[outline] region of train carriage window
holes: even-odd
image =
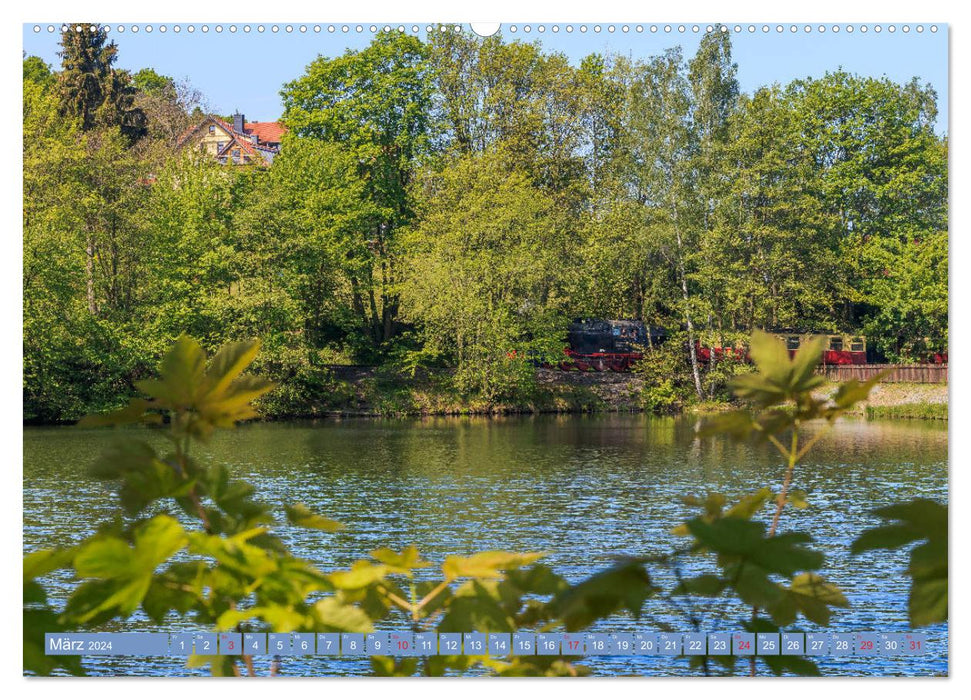
[[[786,341],[786,346],[788,350],[797,350],[800,345],[800,340],[799,336],[787,336]]]
[[[863,338],[857,337],[851,338],[850,350],[853,352],[865,352],[865,346]]]
[[[843,338],[838,336],[834,336],[830,338],[829,349],[833,351],[843,351]]]

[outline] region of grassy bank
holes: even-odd
[[[446,373],[412,378],[380,375],[366,378],[354,387],[356,406],[350,406],[351,410],[367,414],[387,416],[416,415],[452,415],[538,413],[580,413],[616,409],[588,386],[566,382],[545,382],[538,378],[534,386],[527,388],[515,396],[487,399],[480,396],[467,396],[454,389]]]
[[[937,420],[948,420],[948,405],[941,403],[909,403],[893,406],[866,406],[865,413],[867,419],[914,419]]]
[[[857,407],[853,413],[868,419],[921,419],[948,420],[948,384],[883,383],[874,387],[865,403]],[[817,393],[820,397],[832,395],[836,388],[836,384],[830,383]]]
[[[888,383],[876,385],[871,393],[866,404],[869,407],[885,407],[902,406],[914,404],[934,404],[947,405],[949,400],[948,384]]]

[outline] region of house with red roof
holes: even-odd
[[[207,115],[202,121],[185,132],[178,142],[178,148],[190,147],[211,156],[221,163],[231,165],[243,165],[252,164],[266,166],[271,165],[275,156],[279,154],[282,139],[287,130],[281,122],[246,122],[244,114],[236,113],[230,123],[214,115]]]

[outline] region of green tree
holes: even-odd
[[[155,356],[184,329],[188,329],[212,346],[224,342],[225,332],[220,323],[220,305],[235,292],[233,270],[237,257],[232,238],[234,211],[239,207],[244,174],[237,169],[224,167],[213,161],[194,153],[183,153],[158,172],[145,208],[148,232],[143,243],[147,257],[147,276],[153,283],[143,289],[141,311],[146,337],[156,339],[149,352]]]
[[[81,131],[78,122],[62,117],[56,94],[29,80],[24,83],[24,281],[24,385],[25,417],[43,421],[77,417],[88,410],[110,406],[129,392],[129,378],[139,353],[123,328],[133,317],[141,291],[143,254],[141,212],[146,195],[142,167],[116,130]]]
[[[704,397],[696,345],[696,319],[701,301],[698,297],[696,271],[701,228],[698,201],[695,195],[696,173],[694,162],[698,146],[698,134],[692,121],[692,97],[680,48],[674,48],[645,64],[635,64],[631,89],[631,144],[629,176],[637,201],[646,208],[650,224],[658,233],[661,251],[673,274],[673,286],[679,299],[670,305],[679,307],[680,319],[687,331],[688,349],[694,386],[699,400]]]
[[[24,419],[53,421],[73,414],[76,418],[85,412],[83,395],[98,379],[95,372],[86,371],[92,358],[77,357],[77,349],[86,347],[82,340],[90,331],[84,300],[83,239],[78,234],[82,221],[73,205],[79,172],[83,166],[84,151],[75,145],[83,138],[74,123],[61,117],[56,97],[34,80],[24,79],[23,148],[23,245]]]
[[[396,32],[379,33],[368,47],[332,59],[321,57],[310,64],[303,76],[287,84],[282,91],[285,110],[283,119],[297,136],[338,143],[355,155],[365,187],[364,195],[376,214],[368,220],[360,235],[366,242],[368,257],[366,270],[354,270],[350,280],[354,295],[360,299],[361,322],[377,348],[393,338],[398,331],[399,299],[396,289],[400,280],[398,235],[401,229],[414,221],[414,203],[409,191],[417,166],[428,153],[434,137],[430,114],[431,99],[426,47],[419,39]]]
[[[591,208],[603,199],[601,193],[613,192],[616,175],[616,161],[625,144],[624,139],[628,115],[624,113],[627,102],[629,63],[625,58],[592,54],[583,58],[575,74],[580,86],[581,104],[580,118],[581,130],[579,152],[585,155],[585,169],[590,185]]]
[[[525,173],[561,206],[574,213],[579,211],[588,193],[582,156],[579,152],[583,137],[582,123],[578,118],[584,106],[584,90],[577,72],[562,53],[544,53],[538,43],[505,42],[498,33],[482,40],[468,33],[433,32],[429,39],[429,58],[433,71],[437,97],[436,112],[443,131],[443,147],[447,152],[461,155],[502,149],[511,167]]]
[[[54,76],[49,65],[42,58],[35,56],[25,56],[23,60],[23,79],[25,83],[30,82],[46,87],[51,84]]]
[[[160,74],[151,68],[144,68],[136,72],[132,77],[132,84],[137,91],[156,96],[167,96],[174,95],[175,86],[175,82],[172,78]]]
[[[847,324],[864,326],[878,346],[893,359],[909,354],[903,339],[915,336],[907,325],[915,319],[906,309],[924,303],[911,292],[887,294],[886,277],[921,254],[919,249],[924,238],[947,229],[947,143],[932,131],[937,116],[936,93],[916,80],[900,85],[887,79],[863,78],[840,71],[815,79],[794,82],[787,90],[796,102],[800,125],[799,147],[808,151],[814,159],[818,190],[826,211],[839,220],[841,266],[852,292],[847,295],[841,320]],[[942,332],[942,317],[936,313],[927,330]],[[941,307],[940,287],[932,287],[926,291],[936,296],[932,304]],[[934,349],[942,349],[945,339],[937,336]]]
[[[735,109],[739,95],[739,87],[736,77],[738,66],[733,62],[730,35],[727,27],[719,25],[703,36],[696,53],[689,63],[689,78],[693,99],[693,119],[704,149],[714,142],[726,139],[728,121]]]
[[[544,360],[562,353],[565,320],[564,273],[569,264],[570,245],[557,217],[555,204],[522,173],[510,169],[500,154],[463,156],[439,175],[429,176],[421,223],[409,238],[408,276],[402,290],[410,319],[420,325],[426,355],[455,359],[457,384],[462,391],[480,394],[490,401],[515,395],[534,375],[530,360]]]
[[[281,253],[281,267],[288,272],[294,298],[300,300],[307,341],[318,347],[330,341],[344,341],[349,351],[365,358],[369,357],[370,335],[366,326],[362,330],[361,319],[367,318],[370,299],[363,291],[360,280],[370,280],[374,270],[373,240],[369,234],[369,227],[381,214],[380,208],[367,196],[368,185],[353,151],[339,143],[299,137],[288,138],[286,146],[263,181],[246,227],[253,231],[262,229],[275,238],[274,248]],[[274,265],[267,267],[266,274],[280,275]]]
[[[730,33],[724,25],[716,25],[713,30],[705,34],[694,57],[688,62],[688,79],[691,85],[691,118],[698,150],[692,155],[700,231],[698,242],[701,250],[699,279],[702,295],[707,299],[708,327],[724,325],[722,305],[723,291],[709,273],[714,267],[707,259],[715,226],[714,214],[725,184],[734,178],[733,163],[724,157],[723,150],[729,139],[729,120],[737,108],[739,89],[736,77],[737,65],[732,60]]]
[[[127,72],[116,70],[113,65],[117,59],[117,45],[107,42],[107,31],[101,26],[79,24],[62,33],[61,44],[62,71],[57,75],[61,114],[76,121],[80,129],[87,134],[86,145],[92,157],[85,184],[92,197],[81,199],[84,217],[88,309],[91,314],[99,313],[98,266],[103,266],[101,279],[107,281],[108,304],[120,304],[128,291],[123,288],[120,257],[133,252],[130,248],[118,244],[118,236],[130,234],[132,227],[124,222],[131,203],[125,201],[139,181],[133,155],[122,153],[120,149],[130,145],[146,133],[145,114],[134,105],[135,89]]]
[[[948,344],[948,291],[949,269],[948,260],[949,242],[947,230],[929,230],[908,240],[889,240],[871,248],[872,260],[875,265],[883,264],[883,268],[867,282],[866,303],[872,307],[864,324],[865,331],[873,336],[891,359],[899,361],[926,361],[930,354],[946,352]]]
[[[656,327],[664,327],[678,322],[680,316],[672,305],[672,288],[674,284],[663,233],[653,222],[651,210],[640,203],[630,199],[616,182],[605,186],[597,205],[582,221],[582,247],[579,252],[582,262],[576,269],[571,301],[576,317],[636,318]]]
[[[799,117],[796,106],[777,88],[764,88],[743,100],[727,126],[728,138],[719,148],[718,157],[731,166],[732,175],[724,182],[712,216],[712,230],[705,242],[706,276],[718,309],[718,331],[754,328],[820,330],[843,330],[838,323],[841,301],[848,292],[845,275],[841,274],[838,223],[829,213],[819,190],[815,162],[807,151],[791,147],[799,138]]]

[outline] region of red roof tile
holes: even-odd
[[[280,142],[287,129],[281,122],[246,122],[244,125],[244,132],[248,135],[255,135],[261,143],[276,143]]]

